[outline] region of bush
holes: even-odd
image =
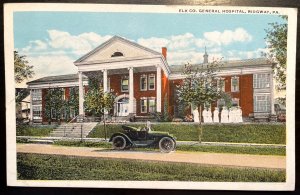
[[[220,124],[216,125],[203,125],[203,133],[202,142],[225,142],[248,143],[278,144],[286,144],[286,128],[284,124]],[[157,131],[161,131],[168,132],[176,137],[177,141],[198,141],[198,124],[171,123],[158,123],[156,124],[152,124],[152,130]],[[89,137],[94,137],[103,138],[105,134],[104,129],[102,124],[98,124],[89,135]],[[122,131],[121,125],[115,124],[108,124],[107,127],[108,137],[117,132]],[[143,124],[130,124],[130,126],[139,127],[143,126]]]
[[[77,157],[72,157],[55,155],[33,154],[19,153],[21,154],[17,154],[17,165],[18,179],[21,180],[115,180],[152,181],[202,181],[247,182],[286,182],[286,177],[285,170],[281,169],[247,168],[235,168],[216,166],[208,166],[195,164],[181,163],[159,162],[140,161],[136,160],[116,159]]]
[[[57,126],[53,125],[17,125],[16,128],[16,132],[17,136],[49,136],[51,131]]]

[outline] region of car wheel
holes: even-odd
[[[112,140],[113,149],[120,150],[121,150],[125,149],[126,145],[126,139],[122,136],[115,136]]]
[[[167,153],[173,151],[175,148],[175,142],[169,137],[163,137],[159,142],[159,148],[161,152],[163,152]]]

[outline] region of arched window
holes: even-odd
[[[111,54],[111,57],[115,57],[124,56],[123,53],[119,52],[115,52],[115,54],[114,52],[112,56]]]

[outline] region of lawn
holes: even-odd
[[[223,124],[203,125],[203,135],[202,142],[225,142],[248,143],[253,143],[276,144],[286,144],[286,128],[285,124],[273,124]],[[178,141],[198,141],[198,125],[194,124],[172,123],[159,123],[157,124],[152,124],[152,129],[155,131],[165,131],[175,136]],[[99,123],[93,130],[89,135],[89,137],[99,138],[103,138],[105,135],[103,125]],[[122,129],[121,125],[111,124],[107,126],[108,137],[110,137],[113,133],[118,132]],[[132,124],[128,124],[132,126],[139,127],[143,125]]]
[[[18,179],[21,180],[123,180],[146,181],[199,181],[222,182],[285,182],[286,178],[285,174],[285,170],[279,169],[247,168],[239,168],[215,166],[208,166],[184,163],[174,163],[142,161],[134,160],[113,159],[99,158],[73,157],[38,154],[29,154],[21,153],[17,155],[17,165]]]
[[[274,155],[285,156],[286,152],[286,151],[285,147],[275,148],[271,147],[267,147],[245,146],[221,146],[199,145],[180,145],[176,147],[177,152],[178,151],[183,151],[200,152],[221,153],[247,154],[262,155]],[[67,146],[86,147],[112,148],[111,143],[103,142],[90,142],[70,141],[66,141],[60,140],[62,141],[55,141],[54,144],[59,145]],[[136,149],[133,150],[153,150],[155,149],[147,148],[140,148]]]
[[[38,136],[42,137],[45,136],[49,136],[51,131],[58,125],[18,125],[16,128],[16,132],[17,136]]]

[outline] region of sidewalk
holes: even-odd
[[[205,145],[214,146],[235,146],[239,147],[244,146],[262,147],[279,148],[286,147],[286,145],[282,144],[270,144],[250,143],[243,143],[223,142],[202,142],[200,143],[196,141],[176,141],[176,144],[179,145],[194,145],[201,146]],[[82,139],[80,138],[74,138],[54,137],[44,137],[24,136],[17,136],[17,138],[30,140],[28,141],[32,142],[37,143],[47,143],[51,144],[52,143],[56,140],[76,141],[80,141]],[[105,142],[105,139],[103,138],[82,138],[83,141],[90,142]],[[107,141],[109,139],[108,137]]]
[[[227,166],[242,167],[263,168],[267,168],[286,169],[286,156],[274,156],[235,154],[213,153],[191,152],[186,152],[178,151],[169,153],[165,153],[149,151],[148,152],[142,151],[117,151],[109,149],[98,148],[82,147],[72,147],[52,145],[40,144],[17,144],[17,153],[35,153],[39,154],[62,155],[72,156],[89,157],[112,158],[157,161],[171,162],[192,163],[207,165]]]

